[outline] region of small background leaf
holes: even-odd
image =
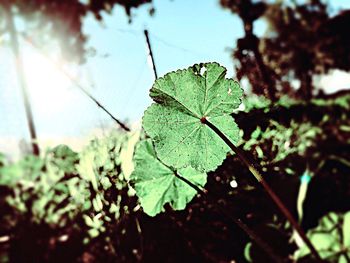
[[[350,212],[343,214],[337,214],[332,212],[321,218],[317,227],[308,231],[307,235],[310,239],[319,253],[321,257],[329,262],[343,262],[342,254],[347,252],[347,256],[350,256],[350,251],[345,251],[342,249],[350,247],[347,243],[348,241],[350,231],[349,226]],[[295,253],[295,259],[300,259],[310,255],[309,249],[304,245],[298,249]],[[344,233],[341,236],[341,231]]]
[[[347,247],[350,251],[350,212],[348,212],[344,215],[343,224],[343,243],[344,247]]]

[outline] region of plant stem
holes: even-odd
[[[251,229],[244,223],[242,221],[240,218],[236,218],[234,217],[225,210],[218,205],[216,207],[218,208],[221,213],[236,223],[250,238],[252,240],[268,255],[272,258],[274,262],[285,262],[285,260],[283,259],[273,251],[269,244],[268,244],[263,240]],[[195,190],[199,193],[201,193],[205,198],[209,199],[213,199],[209,192],[206,190],[201,188],[187,179],[183,177],[176,173],[175,172],[175,176],[184,182]]]
[[[151,59],[152,64],[152,68],[153,70],[155,79],[159,78],[158,77],[157,70],[156,68],[153,54],[150,41],[149,36],[148,30],[146,29],[145,28],[144,33],[146,40],[149,56]]]
[[[243,163],[247,166],[249,170],[263,187],[277,206],[294,228],[307,246],[313,255],[319,262],[323,262],[317,251],[303,230],[287,208],[265,180],[261,174],[248,159],[243,151],[238,148],[231,142],[229,138],[224,135],[216,126],[211,123],[205,118],[203,118],[202,123],[207,125],[210,128],[230,147],[237,155]]]
[[[12,6],[5,4],[5,13],[7,21],[7,26],[10,34],[11,46],[13,53],[15,57],[16,67],[18,78],[18,84],[21,90],[27,121],[31,142],[32,151],[34,155],[38,156],[40,155],[40,151],[37,139],[37,135],[35,126],[33,116],[31,105],[29,97],[28,92],[27,82],[24,69],[23,60],[20,50],[20,48],[17,31],[13,15]]]

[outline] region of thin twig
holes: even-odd
[[[145,28],[144,33],[145,36],[148,49],[150,58],[151,58],[152,66],[153,71],[155,79],[159,78],[158,77],[157,70],[156,68],[153,54],[151,44],[150,42],[148,30],[147,31]]]
[[[119,120],[109,111],[105,108],[105,106],[100,103],[93,95],[88,92],[86,88],[85,88],[68,72],[61,66],[54,61],[44,52],[38,47],[24,34],[22,34],[23,38],[32,46],[37,50],[52,64],[66,77],[78,88],[87,96],[94,102],[96,103],[99,108],[100,108],[112,118],[120,127],[126,131],[130,131],[130,128],[125,125],[124,123]]]

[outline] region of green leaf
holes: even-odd
[[[150,139],[140,142],[136,150],[134,159],[136,164],[135,169],[130,178],[137,195],[139,198],[144,211],[147,215],[154,216],[163,211],[165,203],[169,203],[172,208],[176,210],[181,210],[185,208],[187,203],[190,202],[195,195],[196,191],[176,176],[176,172],[172,169],[164,165],[157,157],[154,148]],[[178,174],[195,184],[203,187],[206,182],[206,174],[197,171],[190,167],[186,167],[177,171]]]
[[[91,238],[94,238],[98,236],[99,235],[99,231],[96,229],[89,229],[88,232]]]
[[[98,180],[95,171],[95,162],[94,164],[95,158],[95,153],[92,151],[87,150],[80,153],[80,161],[78,165],[77,166],[77,170],[83,180],[85,180],[91,183],[95,191],[98,191]]]
[[[74,173],[76,169],[75,167],[75,163],[77,163],[79,159],[79,154],[71,150],[68,146],[64,145],[58,145],[50,151],[47,153],[52,153],[53,157],[51,159],[52,162],[56,164],[59,168],[65,172],[70,173]]]
[[[5,166],[8,165],[8,162],[6,157],[5,154],[1,153],[0,154],[0,168]]]
[[[343,224],[343,243],[344,247],[348,248],[350,251],[350,212],[348,212],[344,215]]]
[[[339,258],[338,263],[348,263],[348,262],[345,256],[343,255],[342,254]]]
[[[336,246],[339,244],[336,236],[333,235],[328,233],[313,233],[310,238],[312,242],[315,246],[317,250],[327,250],[332,251],[330,250],[335,250],[340,246]]]
[[[344,252],[344,248],[347,248],[346,243],[347,235],[349,231],[348,226],[346,226],[347,222],[346,218],[350,213],[344,214],[337,214],[331,211],[330,213],[321,218],[317,227],[308,231],[307,235],[319,253],[322,259],[324,259],[328,262],[342,262],[341,256]],[[304,245],[297,250],[294,255],[295,259],[299,259],[309,255],[311,251]],[[339,234],[343,231],[343,241],[341,238],[342,235]]]
[[[247,243],[244,249],[244,255],[245,259],[249,262],[253,262],[251,255],[251,251],[252,243],[250,242],[248,243]]]
[[[168,165],[179,168],[190,166],[201,171],[208,171],[215,170],[225,158],[229,148],[216,133],[200,121],[204,117],[222,131],[233,143],[237,143],[239,136],[239,131],[238,127],[230,115],[241,103],[242,91],[237,81],[225,78],[226,69],[215,62],[191,66],[187,69],[169,73],[163,77],[156,80],[149,94],[156,103],[152,104],[146,111],[143,118],[143,126],[147,134],[153,139],[158,158]]]

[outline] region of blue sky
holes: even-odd
[[[155,1],[156,14],[151,18],[148,13],[149,5],[133,10],[133,20],[130,25],[123,9],[119,7],[115,8],[112,15],[104,15],[104,26],[102,26],[91,17],[87,18],[84,25],[84,30],[89,37],[88,45],[96,49],[97,55],[89,58],[88,62],[77,70],[89,91],[105,105],[114,115],[123,120],[136,121],[141,117],[144,110],[150,103],[148,92],[153,82],[153,74],[147,62],[146,44],[143,31],[146,27],[149,31],[157,68],[159,75],[200,62],[211,61],[216,61],[226,66],[232,76],[234,67],[227,48],[233,47],[236,38],[242,35],[242,28],[239,20],[234,16],[220,7],[218,1],[188,1],[184,0],[170,1]],[[38,136],[72,136],[85,135],[91,129],[111,122],[110,118],[67,81],[59,89],[66,94],[72,93],[62,99],[59,90],[55,91],[51,79],[45,79],[44,73],[41,81],[46,83],[49,93],[55,93],[56,97],[44,96],[43,92],[36,90],[28,80],[28,84]],[[18,89],[13,87],[15,83],[15,74],[12,70],[11,56],[4,48],[0,55],[11,63],[0,67],[1,76],[0,85],[5,89],[0,98],[0,112],[2,119],[0,126],[0,135],[10,135],[20,137],[28,137],[27,133],[21,99]],[[37,58],[31,53],[39,53],[34,49],[29,47],[22,41],[22,48],[27,68],[32,71],[27,73],[32,76],[33,62]],[[92,82],[94,87],[88,88]],[[62,103],[56,102],[59,98]]]
[[[236,16],[221,8],[218,0],[173,0],[154,0],[156,12],[152,18],[148,13],[150,5],[145,5],[133,11],[133,22],[129,24],[123,8],[116,7],[111,15],[104,15],[104,26],[102,26],[91,17],[87,18],[84,24],[84,31],[89,37],[88,46],[95,48],[97,52],[85,65],[72,69],[72,74],[76,75],[92,94],[97,98],[118,118],[125,121],[134,122],[140,119],[144,111],[151,102],[147,94],[154,80],[152,71],[147,62],[146,44],[143,31],[146,27],[149,31],[156,64],[159,75],[200,62],[216,61],[228,68],[229,77],[233,75],[233,64],[229,49],[234,47],[236,39],[243,34],[241,22]],[[93,129],[113,125],[111,119],[83,94],[72,85],[64,76],[47,65],[36,50],[21,41],[22,48],[28,75],[28,87],[33,108],[33,114],[39,138],[60,138],[86,136]],[[29,137],[26,124],[24,109],[16,79],[12,57],[7,48],[0,44],[0,60],[4,62],[0,64],[0,141],[0,151],[6,151],[9,138],[14,141]],[[350,1],[335,0],[330,2],[336,7],[350,8]],[[264,30],[264,23],[257,23],[257,32],[261,34]]]

